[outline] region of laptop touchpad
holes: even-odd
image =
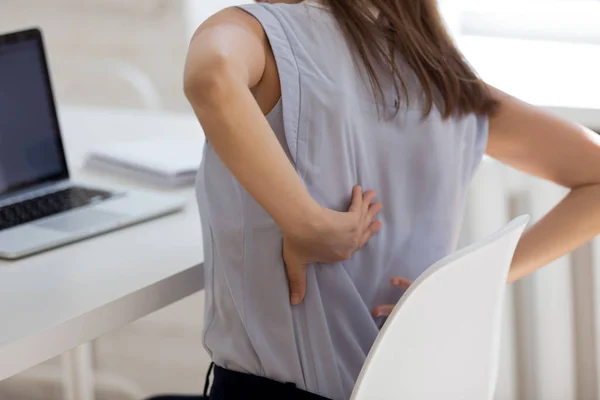
[[[117,224],[119,220],[122,220],[126,215],[91,209],[83,210],[74,211],[59,217],[46,221],[35,224],[38,227],[66,232],[87,231],[95,228],[107,226],[113,226]]]

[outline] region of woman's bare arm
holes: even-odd
[[[265,74],[269,62],[273,62],[270,46],[260,23],[240,9],[233,8],[222,11],[208,20],[198,29],[190,45],[185,72],[185,92],[204,130],[207,139],[226,166],[249,193],[273,218],[284,234],[283,254],[287,269],[292,301],[296,305],[305,295],[304,268],[308,262],[337,262],[347,259],[379,229],[380,224],[372,221],[381,208],[381,204],[372,202],[376,194],[371,191],[364,193],[355,188],[349,212],[338,212],[323,208],[311,197],[277,139],[253,93],[265,94],[265,88],[280,88],[277,74]],[[265,102],[273,104],[275,99],[269,99],[267,93]]]
[[[546,179],[571,189],[569,194],[543,218],[526,232],[517,248],[509,276],[509,282],[515,281],[581,246],[600,233],[600,136],[590,130],[561,119],[520,101],[498,90],[491,88],[500,105],[497,112],[490,120],[490,132],[487,153],[498,160],[523,172]]]
[[[186,64],[185,79],[185,91],[211,145],[239,181],[270,214],[282,229],[290,232],[303,229],[303,224],[313,222],[320,210],[319,206],[309,195],[281,147],[250,90],[258,85],[262,78],[266,61],[265,38],[262,29],[255,19],[241,10],[229,9],[214,16],[199,28],[191,43]]]

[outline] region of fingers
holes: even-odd
[[[373,221],[375,222],[371,222],[363,234],[363,235],[359,244],[361,248],[362,247],[366,244],[371,237],[380,230],[382,226],[381,222],[377,221]]]
[[[358,246],[356,250],[364,246],[372,236],[380,230],[382,226],[381,222],[375,221],[374,220],[378,213],[383,209],[383,205],[379,202],[373,203],[377,195],[375,191],[371,190],[362,193],[362,187],[357,185],[353,188],[352,197],[352,202],[349,209],[350,212],[354,212],[360,214],[360,222]]]
[[[371,204],[374,200],[376,197],[376,192],[372,190],[369,190],[363,194],[363,205],[362,203],[363,209],[363,215],[367,215],[368,212]]]
[[[372,190],[363,193],[363,207],[362,211],[364,227],[359,243],[359,248],[362,248],[374,234],[380,230],[382,226],[381,222],[377,221],[373,221],[379,212],[382,210],[383,206],[381,202],[372,203],[376,197],[376,192]]]
[[[362,235],[360,243],[360,247],[364,246],[372,236],[380,230],[382,226],[381,222],[377,221],[373,221],[376,216],[383,208],[382,202],[372,203],[375,198],[377,192],[371,191],[365,194],[364,200],[367,205],[366,214],[366,228]],[[370,202],[366,203],[366,201],[367,200]]]
[[[374,318],[383,317],[388,317],[394,309],[395,305],[391,304],[382,305],[377,307],[372,310],[372,315]],[[391,284],[400,289],[405,290],[411,286],[413,282],[405,278],[401,277],[395,277],[391,279]]]
[[[376,197],[376,191],[369,191],[364,194],[363,199],[363,213],[362,211],[364,227],[366,228],[365,233],[369,232],[373,221],[377,214],[382,210],[383,206],[381,202],[373,203]]]
[[[352,194],[352,200],[349,209],[350,212],[361,212],[363,205],[363,199],[362,190],[361,186],[358,185],[353,187]]]
[[[358,185],[353,187],[352,194],[352,198],[351,203],[349,209],[350,212],[357,212],[364,216],[366,216],[372,220],[377,213],[382,209],[381,203],[373,203],[376,197],[376,192],[372,190],[367,191],[363,193],[361,186]]]
[[[388,317],[391,313],[393,310],[395,306],[393,304],[390,304],[386,305],[382,305],[377,307],[372,310],[372,315],[374,318],[383,317]]]
[[[351,204],[349,208],[349,212],[357,212],[363,215],[368,215],[372,203],[376,197],[376,192],[372,190],[367,191],[363,193],[361,186],[358,185],[353,187]]]
[[[367,219],[370,223],[383,208],[383,206],[381,202],[377,202],[377,203],[370,204],[367,211]]]
[[[285,262],[286,268],[289,288],[290,296],[290,301],[292,305],[298,305],[303,301],[306,294],[306,267],[304,264],[292,262]]]
[[[396,287],[400,289],[404,290],[408,289],[411,286],[413,282],[405,278],[401,277],[395,277],[391,279],[391,284]]]

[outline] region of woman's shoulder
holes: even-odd
[[[192,37],[192,40],[202,31],[210,28],[219,27],[226,29],[227,27],[232,28],[237,28],[248,29],[248,33],[252,33],[259,38],[265,37],[265,34],[259,21],[250,14],[246,9],[251,6],[256,6],[254,5],[239,7],[229,7],[217,12],[208,18],[196,31]]]

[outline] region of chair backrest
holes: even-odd
[[[499,360],[501,314],[508,272],[516,246],[530,218],[524,216],[516,219],[503,229],[481,241],[439,261],[422,274],[406,292],[384,325],[369,354],[355,386],[352,396],[353,400],[385,400],[400,399],[421,400],[442,399],[481,400],[492,399],[494,393]]]

